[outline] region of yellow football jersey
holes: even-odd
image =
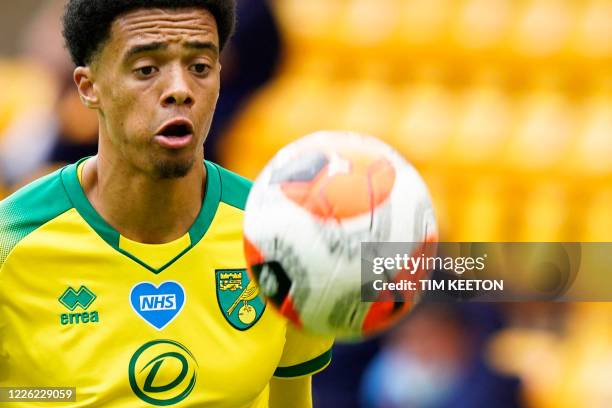
[[[313,374],[329,364],[331,341],[294,331],[272,307],[267,307],[246,273],[242,239],[243,210],[250,185],[248,181],[213,163],[205,162],[207,177],[205,195],[201,211],[189,232],[173,242],[157,245],[137,243],[123,237],[100,216],[88,201],[79,181],[79,166],[83,161],[66,167],[31,184],[0,203],[0,387],[76,387],[76,402],[53,403],[58,406],[142,407],[155,406],[199,407],[268,407],[268,383],[272,376],[293,377]],[[50,406],[39,402],[12,402],[13,407]]]

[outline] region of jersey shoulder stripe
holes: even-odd
[[[241,210],[245,209],[247,198],[253,183],[249,180],[216,164],[213,165],[218,169],[220,180],[221,190],[221,201],[231,206]]]
[[[332,355],[332,350],[330,347],[327,351],[308,361],[289,367],[277,367],[273,375],[280,378],[294,378],[313,375],[323,370],[331,363]]]
[[[60,169],[31,183],[0,202],[0,269],[13,248],[23,239],[38,228],[72,208],[72,204],[65,192],[60,175],[64,169]]]

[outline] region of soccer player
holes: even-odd
[[[311,405],[310,376],[329,364],[331,340],[308,336],[296,330],[262,300],[246,272],[241,227],[250,182],[204,159],[204,141],[210,127],[220,87],[219,55],[234,26],[234,6],[231,0],[68,0],[64,20],[64,36],[76,66],[74,77],[82,102],[97,113],[99,121],[99,150],[97,156],[86,158],[34,182],[0,203],[0,387],[76,387],[77,402],[65,403],[70,406],[130,407],[165,406],[196,407],[303,407]],[[12,406],[39,406],[31,402],[20,402],[15,392]]]

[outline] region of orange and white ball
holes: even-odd
[[[332,335],[342,339],[358,339],[377,332],[389,326],[410,309],[411,303],[407,302],[398,306],[396,302],[384,301],[370,303],[361,301],[361,260],[360,251],[362,242],[428,242],[436,239],[437,233],[430,197],[425,184],[414,168],[389,146],[374,138],[350,132],[322,131],[305,137],[283,148],[269,163],[255,181],[247,202],[244,226],[245,252],[249,269],[268,301],[296,325],[314,333]]]

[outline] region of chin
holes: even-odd
[[[194,159],[176,159],[172,160],[159,160],[154,163],[154,171],[156,178],[163,179],[168,179],[181,178],[186,176],[193,167],[195,163]]]

